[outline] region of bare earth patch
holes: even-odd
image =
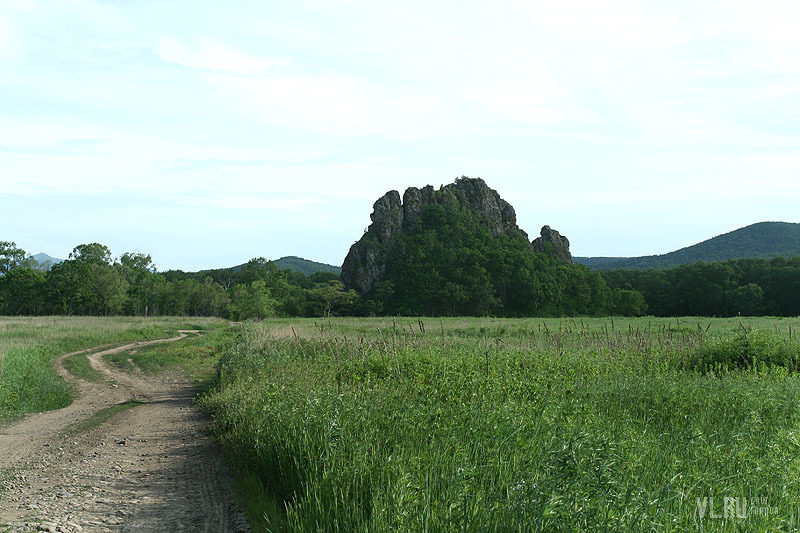
[[[63,409],[28,416],[17,422],[0,428],[0,532],[10,531],[111,532],[250,531],[246,517],[233,499],[231,477],[214,442],[206,433],[207,421],[193,404],[194,388],[180,373],[172,372],[156,377],[125,373],[109,367],[101,358],[106,354],[122,352],[148,344],[178,340],[193,332],[181,332],[176,338],[130,344],[92,353],[88,356],[91,366],[104,377],[102,382],[92,383],[76,378],[66,371],[63,362],[68,353],[55,361],[56,372],[76,386],[78,393],[73,404]],[[85,423],[100,411],[112,413],[106,422],[102,416],[96,427]]]

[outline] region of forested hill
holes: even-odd
[[[341,273],[341,267],[330,265],[309,260],[295,256],[286,256],[279,259],[270,261],[280,270],[285,270],[309,276],[318,273],[330,273],[339,276]],[[244,263],[233,267],[202,270],[194,274],[201,275],[211,275],[213,278],[215,273],[225,272],[236,273],[247,267],[248,263]]]
[[[362,301],[365,314],[386,315],[572,316],[602,314],[636,314],[644,311],[643,297],[625,289],[609,290],[599,273],[594,273],[584,266],[572,264],[568,239],[547,225],[543,227],[538,238],[530,241],[527,233],[517,226],[515,209],[481,179],[463,176],[437,190],[430,185],[421,188],[408,187],[402,197],[397,190],[389,191],[374,203],[368,229],[350,249],[342,265],[342,280],[347,288],[357,291]]]
[[[294,256],[286,256],[274,261],[278,268],[284,270],[289,270],[307,275],[309,276],[318,272],[325,272],[337,274],[341,274],[341,267],[331,265],[317,262]]]
[[[760,222],[666,254],[628,258],[608,257],[574,257],[574,261],[588,266],[593,270],[633,269],[638,270],[667,268],[690,263],[724,261],[731,259],[789,257],[800,256],[800,223],[774,222]]]

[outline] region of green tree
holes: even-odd
[[[0,241],[0,275],[4,275],[14,268],[21,265],[26,259],[27,253],[22,249],[17,247],[15,242],[7,241]]]
[[[358,299],[358,294],[353,290],[346,290],[342,282],[338,280],[333,280],[326,283],[319,283],[312,289],[308,292],[309,302],[314,314],[325,317],[341,313],[346,311],[354,305]]]
[[[647,304],[644,297],[641,292],[634,290],[616,288],[611,291],[611,298],[609,311],[612,315],[621,316],[643,316],[647,311]]]
[[[90,280],[89,265],[73,260],[66,260],[53,266],[47,275],[46,288],[51,311],[57,314],[63,314],[67,315],[88,313],[86,302],[90,294],[89,286]]]
[[[125,301],[128,285],[119,268],[111,264],[111,252],[107,247],[98,243],[76,245],[69,259],[53,266],[47,277],[48,293],[56,311],[66,314],[103,315],[119,313]]]
[[[126,308],[127,314],[149,316],[153,302],[149,297],[151,293],[148,289],[152,284],[151,279],[155,274],[156,269],[149,254],[128,252],[121,255],[117,267],[128,284],[128,290]]]
[[[17,315],[37,315],[42,314],[45,308],[46,290],[45,272],[29,268],[14,268],[0,278],[0,314]]]
[[[736,314],[746,316],[753,316],[763,313],[764,291],[760,286],[754,283],[749,283],[746,285],[737,287],[732,296],[731,314]]]
[[[90,243],[76,246],[70,254],[69,259],[85,263],[107,264],[110,265],[112,261],[110,249],[104,245],[97,243]]]
[[[229,317],[235,320],[239,320],[251,318],[260,319],[275,316],[277,307],[279,302],[270,296],[270,291],[265,281],[258,280],[251,283],[235,285],[230,292],[230,302],[226,307]]]
[[[119,269],[107,264],[92,263],[89,265],[91,299],[97,306],[92,314],[102,313],[103,315],[118,314],[121,310],[127,298],[127,292],[129,284],[125,279]]]

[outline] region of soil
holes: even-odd
[[[95,351],[86,349],[91,366],[103,375],[103,382],[93,383],[76,378],[64,369],[64,359],[72,354],[63,355],[55,361],[56,372],[78,389],[75,402],[63,409],[30,415],[10,425],[0,427],[0,532],[52,531],[57,532],[205,532],[249,531],[248,519],[234,500],[231,476],[214,441],[207,435],[208,421],[192,402],[197,391],[181,372],[174,370],[154,377],[136,373],[126,373],[106,364],[103,355],[132,350],[147,344],[180,340],[192,332],[184,331],[176,338],[136,343]],[[95,428],[81,431],[77,427],[99,411],[131,400],[137,400],[143,404],[119,412]]]

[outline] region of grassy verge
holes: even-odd
[[[84,353],[72,355],[64,359],[64,365],[68,372],[77,377],[86,381],[95,382],[99,382],[103,380],[101,374],[94,369],[89,362],[88,358],[88,354]]]
[[[168,336],[170,331],[199,326],[205,328],[225,326],[226,322],[216,319],[151,318],[46,317],[32,318],[2,317],[0,321],[0,423],[12,420],[23,414],[64,407],[72,401],[73,391],[71,386],[58,377],[53,368],[53,359],[59,355],[104,344],[158,338]],[[80,367],[82,362],[73,362]]]
[[[639,321],[554,321],[481,321],[443,322],[441,328],[382,320],[326,323],[325,331],[310,323],[296,324],[294,330],[312,333],[275,337],[276,324],[249,327],[220,358],[218,383],[201,398],[201,405],[214,416],[214,432],[243,476],[241,483],[258,530],[317,531],[322,523],[330,531],[791,531],[800,525],[796,503],[800,497],[800,375],[792,371],[800,346],[788,333],[787,322],[760,320],[759,335],[748,337],[747,356],[767,356],[755,364],[717,364],[722,349],[740,345],[738,322],[704,320],[701,329],[690,319],[655,324]],[[729,499],[739,506],[735,515],[725,516]]]

